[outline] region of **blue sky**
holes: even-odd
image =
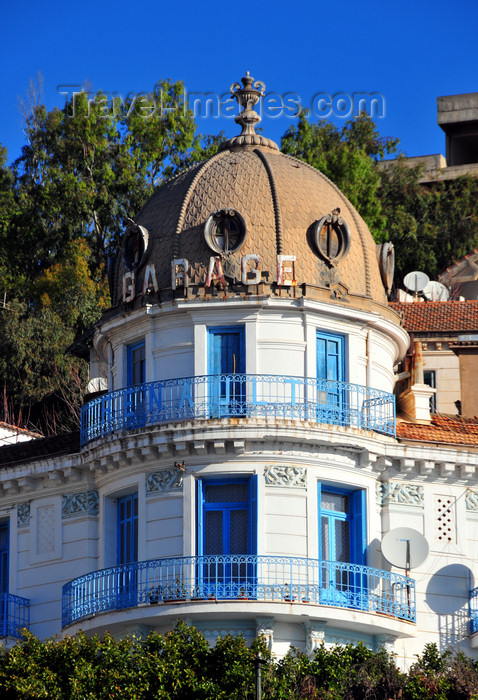
[[[160,78],[182,79],[189,92],[213,92],[221,95],[247,71],[266,83],[267,92],[297,94],[306,107],[317,94],[379,93],[384,98],[385,115],[375,121],[382,135],[400,137],[402,151],[411,156],[445,151],[444,135],[436,123],[436,96],[478,91],[478,4],[475,0],[443,1],[420,0],[396,2],[385,0],[293,2],[227,3],[212,0],[173,2],[83,0],[77,3],[53,0],[2,2],[0,55],[1,77],[0,142],[8,148],[10,161],[17,157],[24,142],[22,122],[17,103],[39,71],[44,76],[44,101],[49,108],[65,105],[57,86],[89,84],[91,90],[122,94],[148,92]],[[229,137],[239,129],[230,118],[198,119],[199,129],[207,134],[225,130]],[[262,120],[264,134],[277,140],[293,121],[286,116]]]

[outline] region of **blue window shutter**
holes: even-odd
[[[0,524],[0,593],[7,593],[9,586],[9,521]]]
[[[203,480],[198,478],[197,483],[197,551],[198,555],[202,555],[204,551],[204,497]]]
[[[138,544],[137,531],[138,509],[138,498],[137,493],[122,497],[117,500],[117,564],[119,565],[131,563],[137,561],[137,552]]]
[[[257,530],[258,512],[257,483],[258,479],[257,474],[251,477],[249,481],[249,535],[250,539],[249,550],[249,554],[257,554],[258,549],[257,542]]]
[[[352,551],[353,563],[362,564],[366,564],[367,534],[366,529],[367,516],[366,507],[366,491],[362,489],[351,494],[352,526]]]
[[[245,370],[245,349],[244,326],[235,326],[213,327],[208,329],[209,340],[208,345],[208,374],[216,374],[243,373]]]
[[[318,535],[319,551],[318,556],[319,560],[322,560],[322,535],[321,531],[322,515],[322,510],[321,506],[322,498],[322,487],[320,482],[318,482]]]
[[[347,376],[346,365],[346,358],[345,337],[341,335],[317,331],[317,341],[316,345],[317,361],[317,378],[338,381],[345,381]]]
[[[128,386],[140,385],[146,381],[145,372],[145,343],[144,340],[137,343],[127,346],[127,382]]]

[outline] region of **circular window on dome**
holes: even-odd
[[[350,247],[350,232],[347,224],[340,215],[340,209],[337,208],[314,224],[313,229],[314,238],[316,247],[319,254],[329,265],[335,265],[343,259],[348,254]]]
[[[127,218],[127,228],[123,242],[122,253],[124,263],[128,270],[133,271],[138,270],[145,261],[148,250],[149,236],[147,229],[137,224],[131,219]]]
[[[236,210],[230,209],[224,209],[213,212],[206,222],[204,234],[207,245],[215,252],[226,255],[239,249],[245,240],[246,232],[246,227],[244,219]]]

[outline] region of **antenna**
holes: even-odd
[[[424,294],[426,298],[432,301],[447,301],[449,298],[449,292],[445,285],[437,281],[430,281],[423,290],[423,294]]]
[[[389,563],[400,568],[405,569],[407,576],[410,569],[418,567],[426,560],[429,550],[429,546],[425,537],[419,532],[411,528],[404,527],[400,527],[392,530],[385,534],[381,544],[382,554]]]
[[[428,276],[424,273],[420,271],[412,271],[405,276],[403,280],[405,287],[416,294],[421,291],[428,285],[430,281]]]

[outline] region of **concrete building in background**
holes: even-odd
[[[422,183],[454,179],[463,175],[478,176],[478,92],[456,95],[437,97],[437,123],[445,133],[445,156],[437,154],[408,157],[404,161],[411,167],[418,165],[423,167]],[[387,160],[381,166],[386,167],[395,160]]]
[[[478,642],[473,590],[478,572],[478,424],[473,420],[429,413],[433,390],[423,380],[423,365],[413,361],[408,370],[399,367],[411,344],[398,312],[386,302],[394,268],[382,249],[379,256],[368,228],[345,196],[317,170],[280,152],[276,144],[254,130],[259,118],[253,109],[265,87],[247,75],[231,89],[243,110],[237,118],[242,134],[225,142],[218,154],[163,184],[127,228],[122,252],[111,275],[112,306],[96,326],[90,364],[92,391],[83,408],[81,432],[0,448],[0,554],[5,644],[11,641],[25,622],[41,638],[57,634],[165,632],[180,618],[197,626],[211,642],[223,634],[264,635],[276,655],[283,655],[291,644],[311,653],[317,645],[363,641],[368,647],[389,649],[406,665],[429,642],[473,654]],[[394,389],[398,380],[404,413],[396,418]]]

